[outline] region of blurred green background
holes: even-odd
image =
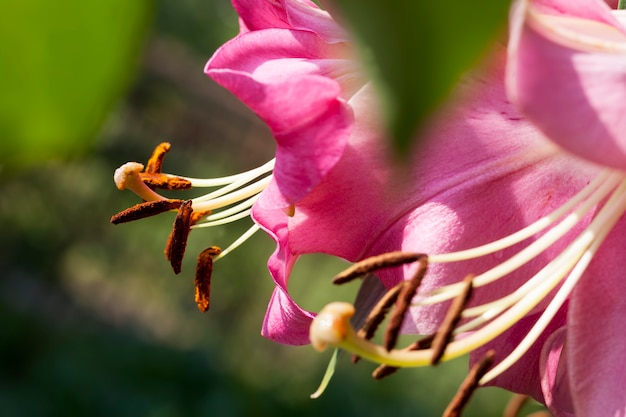
[[[174,147],[166,159],[164,171],[198,177],[225,175],[255,167],[273,156],[273,142],[264,125],[227,93],[203,75],[203,65],[219,45],[237,33],[237,19],[227,0],[132,1],[116,0],[49,2],[43,0],[1,5],[0,16],[0,225],[0,416],[186,416],[438,416],[465,375],[466,361],[458,361],[432,369],[405,370],[379,383],[368,377],[375,366],[364,362],[353,365],[344,357],[326,394],[314,401],[309,398],[322,376],[331,352],[320,354],[309,347],[284,347],[263,339],[259,333],[265,308],[273,287],[265,264],[275,245],[260,232],[236,252],[215,265],[210,312],[199,314],[193,302],[193,259],[200,250],[208,245],[228,246],[250,223],[192,232],[182,275],[174,276],[161,253],[174,218],[168,214],[116,227],[108,223],[111,215],[139,201],[131,192],[118,192],[111,179],[114,169],[128,160],[145,161],[156,144],[167,139]],[[311,310],[337,299],[351,300],[357,287],[333,288],[328,279],[344,266],[339,260],[309,256],[295,267],[294,296]],[[467,410],[467,416],[500,416],[508,396],[491,388],[480,391]]]

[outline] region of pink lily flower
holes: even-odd
[[[593,372],[575,382],[561,374],[574,368],[557,367],[564,340],[581,370],[588,367],[587,350],[599,357],[606,346],[590,342],[591,330],[614,333],[611,327],[598,329],[597,303],[607,288],[622,288],[614,258],[623,246],[619,230],[607,236],[610,230],[624,228],[623,222],[616,223],[626,208],[620,185],[624,174],[600,167],[625,168],[617,137],[624,119],[617,108],[600,100],[607,90],[598,90],[597,113],[581,108],[587,97],[552,93],[547,88],[568,92],[570,86],[553,80],[577,81],[575,77],[551,77],[544,74],[561,66],[528,64],[534,47],[540,52],[550,47],[562,50],[550,59],[558,61],[579,39],[569,39],[570,44],[552,46],[556,23],[567,29],[585,27],[583,18],[602,24],[602,29],[621,27],[607,8],[581,2],[542,2],[518,4],[512,15],[512,43],[508,76],[509,93],[532,123],[518,115],[505,94],[502,59],[497,59],[489,73],[465,81],[456,98],[431,124],[410,172],[398,178],[386,157],[388,152],[376,112],[376,98],[351,59],[348,36],[327,15],[310,2],[234,1],[242,21],[242,33],[219,50],[207,65],[207,74],[232,91],[262,117],[275,132],[278,148],[274,184],[263,192],[253,209],[253,218],[278,242],[268,266],[277,285],[268,310],[262,334],[283,343],[307,344],[312,313],[302,310],[288,294],[289,273],[300,254],[326,252],[353,261],[395,250],[429,253],[429,269],[404,330],[428,335],[437,329],[447,308],[446,302],[458,292],[457,282],[469,272],[480,274],[473,280],[477,288],[459,333],[472,335],[455,339],[444,356],[445,360],[469,352],[476,358],[489,348],[495,348],[501,362],[482,381],[531,395],[564,415],[575,408],[582,415],[607,415],[586,411],[572,402],[579,385],[589,386],[600,378]],[[607,395],[619,402],[622,395],[610,395],[615,381],[623,381],[623,367],[614,367],[621,343],[603,363],[621,375],[603,384],[604,394],[596,402],[605,404]],[[364,356],[400,367],[427,363],[428,353],[414,352],[409,360],[359,352]],[[388,288],[414,273],[409,265],[401,269],[379,271],[378,276]],[[621,301],[612,299],[601,308],[610,320],[618,320]],[[528,40],[529,22],[549,29],[534,32],[544,40]],[[592,142],[589,135],[602,134],[596,127],[612,128],[612,135]],[[617,64],[608,68],[615,81],[602,86],[617,86],[620,69]],[[592,36],[618,35],[621,29],[597,33],[599,24],[590,28]],[[317,101],[324,88],[331,102]],[[320,149],[321,137],[334,146]],[[586,392],[586,407],[596,411]],[[620,62],[621,55],[602,58]],[[356,349],[345,340],[339,346]],[[612,409],[624,410],[621,402]],[[533,19],[524,19],[532,10]]]
[[[405,333],[432,334],[438,330],[451,302],[462,292],[462,278],[472,273],[473,297],[463,310],[441,360],[449,360],[468,353],[474,363],[490,348],[496,351],[495,366],[479,379],[482,385],[491,384],[531,396],[548,405],[557,416],[621,415],[626,411],[623,351],[626,340],[617,329],[626,305],[619,296],[625,285],[617,260],[623,251],[626,222],[620,219],[626,210],[625,146],[620,139],[624,120],[615,104],[623,95],[622,39],[624,32],[617,16],[603,2],[542,0],[517,2],[512,12],[508,63],[505,51],[496,49],[485,71],[467,75],[447,105],[426,126],[418,148],[409,156],[410,168],[400,173],[389,161],[390,149],[379,119],[376,95],[360,71],[347,34],[329,14],[308,0],[233,0],[241,22],[241,34],[220,48],[206,65],[206,73],[237,96],[269,125],[277,144],[275,161],[248,173],[216,180],[185,179],[194,187],[227,184],[222,191],[192,200],[193,211],[208,213],[205,225],[215,225],[250,215],[278,244],[267,265],[276,284],[261,332],[267,337],[285,344],[335,345],[377,362],[402,367],[430,365],[432,349],[416,351],[386,350],[356,336],[347,320],[353,307],[334,303],[317,315],[301,308],[288,293],[289,274],[300,255],[323,252],[353,262],[393,251],[428,254],[428,269],[402,327]],[[143,166],[127,164],[118,170],[118,188],[131,188],[148,201],[164,199],[144,184]],[[375,274],[388,289],[410,278],[417,272],[415,263],[379,271]],[[214,210],[238,203],[220,215]],[[213,257],[217,260],[232,249],[228,248]]]

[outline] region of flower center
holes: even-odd
[[[178,176],[162,173],[161,169],[164,156],[170,149],[169,143],[161,143],[155,150],[145,166],[136,162],[125,163],[115,171],[114,180],[119,190],[129,189],[145,201],[112,216],[111,222],[115,224],[136,220],[169,211],[177,211],[177,216],[165,250],[166,257],[171,263],[175,274],[180,272],[188,235],[192,229],[212,227],[226,224],[250,217],[252,207],[271,180],[275,161],[272,160],[259,167],[239,174],[217,178],[203,179]],[[259,230],[259,226],[254,224],[225,249],[213,246],[202,252],[198,258],[196,272],[196,301],[200,310],[205,311],[209,308],[208,295],[213,262],[219,260],[238,247]],[[168,198],[155,191],[156,189],[181,190],[192,188],[215,188],[211,192],[186,201]]]
[[[405,349],[395,349],[393,345],[382,346],[372,343],[362,330],[357,332],[350,324],[349,319],[354,313],[354,307],[346,303],[332,303],[323,309],[314,320],[310,330],[312,345],[320,351],[330,344],[388,367],[408,367],[425,366],[452,359],[471,352],[489,343],[531,312],[545,299],[548,303],[529,332],[510,354],[479,378],[479,385],[487,383],[509,368],[528,351],[564,304],[607,235],[626,210],[626,178],[624,173],[608,170],[601,173],[577,194],[553,212],[514,234],[482,246],[453,253],[422,255],[395,252],[367,259],[356,264],[335,279],[345,281],[353,276],[412,262],[423,262],[416,275],[427,275],[426,264],[460,262],[495,253],[543,232],[541,236],[511,257],[487,271],[476,276],[470,275],[458,283],[445,286],[424,294],[417,289],[410,293],[411,307],[426,306],[453,300],[448,313],[436,334],[427,336]],[[496,282],[542,254],[552,245],[579,224],[595,208],[599,208],[589,223],[562,252],[548,261],[539,272],[529,278],[513,292],[499,299],[475,306],[466,307],[472,290]],[[407,309],[399,308],[401,301],[398,295],[394,313],[390,319],[389,331],[395,315],[403,319]]]

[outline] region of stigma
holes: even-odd
[[[342,349],[381,365],[374,373],[375,378],[385,376],[397,368],[429,366],[465,355],[484,347],[524,318],[540,309],[539,318],[517,346],[504,357],[498,357],[498,351],[494,352],[496,360],[481,372],[476,380],[476,386],[484,385],[500,375],[517,362],[536,342],[560,309],[567,303],[570,295],[609,232],[626,211],[626,176],[622,172],[607,170],[600,173],[574,196],[554,211],[515,233],[484,245],[452,253],[428,254],[392,252],[368,258],[358,262],[334,278],[334,283],[343,283],[365,274],[405,264],[418,263],[416,274],[387,292],[373,308],[361,328],[355,329],[349,320],[354,313],[352,305],[345,303],[332,303],[323,308],[310,327],[310,339],[314,348],[321,350],[328,346]],[[533,237],[533,241],[507,259],[479,275],[470,271],[456,283],[421,292],[418,286],[422,279],[428,279],[428,264],[462,262],[495,254]],[[434,334],[424,335],[414,343],[403,348],[396,348],[395,339],[408,309],[444,303],[449,303],[448,314],[440,319],[439,328]],[[541,268],[533,276],[528,276],[511,292],[498,299],[469,307],[469,301],[474,290],[492,284],[514,272],[532,260],[545,258]],[[385,340],[392,339],[392,343],[377,344],[372,341],[374,331],[390,310]],[[574,236],[568,235],[568,245],[558,254],[548,257],[545,251],[572,230],[581,230]],[[403,299],[403,290],[410,287],[409,307]],[[590,219],[584,228],[578,227],[585,219]]]
[[[167,212],[175,212],[176,216],[164,252],[175,273],[180,274],[188,237],[191,230],[218,226],[250,218],[252,207],[271,180],[274,166],[274,159],[254,169],[242,173],[224,177],[205,179],[187,177],[163,173],[162,168],[164,156],[170,149],[170,143],[160,143],[145,165],[137,162],[128,162],[119,167],[114,174],[114,181],[118,189],[131,191],[141,198],[141,202],[112,216],[111,223],[116,224],[137,220]],[[212,246],[203,251],[198,257],[195,277],[196,291],[195,299],[199,309],[204,312],[209,306],[210,279],[213,269],[213,263],[229,254],[253,235],[260,227],[254,224],[224,250],[217,246]],[[161,194],[162,190],[170,192],[191,189],[209,189],[209,192],[187,200],[171,198]]]

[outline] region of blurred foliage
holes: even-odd
[[[368,377],[374,366],[364,362],[353,366],[344,356],[327,392],[318,400],[309,400],[322,375],[331,352],[320,355],[307,346],[298,348],[279,346],[258,335],[273,284],[264,265],[275,244],[261,233],[215,265],[211,310],[203,316],[193,304],[193,259],[202,248],[214,244],[225,247],[250,225],[245,223],[192,232],[181,276],[174,276],[161,253],[173,220],[171,213],[119,226],[109,224],[110,215],[138,202],[133,194],[116,190],[112,181],[113,170],[127,160],[145,161],[155,144],[167,139],[174,145],[165,162],[165,171],[199,177],[225,175],[260,165],[273,155],[273,142],[266,128],[236,100],[202,75],[203,65],[216,46],[236,33],[236,17],[225,0],[185,0],[156,2],[155,18],[141,52],[142,60],[129,90],[94,139],[91,151],[64,163],[47,158],[29,169],[0,176],[0,274],[0,414],[7,417],[100,416],[266,416],[285,415],[314,416],[438,416],[462,379],[467,365],[460,360],[431,369],[405,370],[379,383]],[[328,279],[344,266],[342,262],[312,255],[296,265],[293,292],[306,308],[317,309],[333,299],[351,300],[356,287],[332,288]],[[484,389],[474,399],[466,416],[499,416],[507,397],[493,389]],[[34,123],[52,116],[42,109],[41,116],[24,101],[3,94],[0,108],[29,115]],[[89,51],[74,51],[86,66],[103,63]],[[102,80],[100,90],[120,91],[119,79]],[[127,53],[123,78],[131,76],[135,58]],[[77,82],[64,96],[79,96],[83,85]],[[38,144],[26,141],[21,151],[37,152]],[[111,16],[104,13],[94,26],[108,25]],[[39,84],[51,82],[44,74],[33,74]],[[131,44],[144,38],[138,30]],[[118,16],[121,29],[125,27],[125,16]],[[101,103],[105,110],[110,96]],[[92,141],[86,132],[83,141]]]
[[[147,0],[98,0],[86,2],[79,0],[52,2],[45,0],[29,0],[22,2],[3,2],[0,8],[0,88],[3,96],[0,105],[0,163],[11,168],[56,157],[65,157],[86,149],[129,81],[132,68],[136,66],[139,47],[148,22],[151,3]]]
[[[331,3],[340,10],[339,17],[345,19],[359,41],[361,55],[376,85],[383,104],[383,112],[390,132],[399,154],[405,153],[415,140],[420,125],[446,97],[463,74],[479,63],[497,35],[502,32],[505,26],[509,2],[501,0],[475,0],[470,3],[462,3],[446,1],[402,1],[382,2],[378,0],[336,0]]]

